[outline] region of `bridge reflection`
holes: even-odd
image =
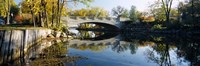
[[[88,49],[91,50],[95,49],[92,47],[97,47],[95,48],[99,50],[97,51],[101,51],[109,47],[111,47],[113,51],[117,52],[118,53],[124,52],[128,50],[130,50],[131,54],[135,54],[138,48],[143,47],[150,47],[146,49],[145,50],[144,55],[146,56],[147,60],[151,61],[159,65],[165,65],[167,66],[183,64],[193,65],[195,66],[200,64],[200,49],[199,51],[200,45],[200,37],[199,39],[198,35],[192,34],[194,35],[178,35],[160,34],[151,34],[139,33],[135,33],[129,34],[131,33],[128,33],[124,34],[119,34],[118,36],[111,38],[103,40],[94,41],[84,40],[76,40],[69,41],[69,46],[77,49],[84,50]],[[176,64],[176,62],[178,62],[180,64]],[[172,60],[177,60],[175,63],[175,61]],[[174,59],[174,55],[176,58]],[[106,46],[108,47],[105,47]]]
[[[74,66],[78,66],[77,60],[86,60],[88,59],[84,57],[74,56],[70,56],[69,50],[71,49],[84,50],[90,50],[96,52],[102,51],[103,53],[103,50],[113,50],[109,52],[120,54],[124,52],[128,52],[132,55],[127,56],[131,58],[135,53],[136,55],[140,47],[141,48],[147,47],[149,48],[144,49],[143,55],[147,56],[146,57],[145,59],[161,66],[162,65],[170,66],[173,65],[179,65],[173,62],[173,60],[178,60],[180,64],[183,63],[190,62],[190,64],[196,66],[200,64],[199,58],[200,54],[200,49],[199,51],[200,45],[200,39],[197,35],[187,36],[168,35],[150,34],[152,35],[139,33],[127,34],[116,34],[108,33],[105,36],[106,32],[100,33],[102,32],[89,32],[89,34],[85,33],[89,31],[83,31],[77,35],[77,38],[81,38],[83,39],[65,40],[66,39],[58,40],[49,40],[51,39],[44,40],[35,45],[34,46],[27,49],[20,45],[20,48],[15,48],[13,42],[13,45],[7,46],[9,45],[1,44],[3,46],[9,47],[7,48],[1,48],[0,64],[5,66],[10,65],[14,65],[18,66],[23,65],[28,65],[33,66],[38,65],[43,66],[54,65],[58,65],[62,66],[67,65]],[[100,38],[102,39],[95,39],[101,37],[108,36],[110,37]],[[108,34],[112,34],[114,36],[109,36]],[[113,58],[117,58],[113,55],[112,59]],[[128,60],[135,60],[133,59],[125,59]],[[90,36],[85,36],[85,35],[89,35]],[[9,52],[7,52],[9,48]]]
[[[78,39],[69,40],[68,42],[69,46],[69,47],[81,50],[88,50],[97,51],[101,51],[108,48],[109,46],[112,47],[112,50],[118,53],[125,52],[123,51],[130,50],[131,48],[131,53],[134,54],[136,49],[137,49],[138,45],[136,44],[132,44],[132,42],[127,42],[122,40],[121,37],[120,33],[116,32],[106,32],[90,31],[78,30],[77,37]]]

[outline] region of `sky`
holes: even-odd
[[[119,5],[129,10],[130,10],[130,9],[132,5],[136,6],[136,9],[139,11],[147,11],[148,10],[148,6],[154,2],[155,1],[157,0],[94,0],[94,2],[90,3],[90,6],[99,7],[101,7],[109,11],[113,10],[111,9]],[[70,8],[77,9],[85,8],[88,7],[82,4],[79,4],[75,6],[73,5],[69,5]],[[178,1],[184,1],[182,0],[174,0],[173,5],[173,7],[176,7],[178,3]],[[19,3],[21,0],[15,0],[15,2]]]
[[[95,7],[96,6],[101,7],[109,11],[113,10],[111,9],[119,5],[129,10],[130,10],[130,9],[132,5],[136,6],[136,9],[139,11],[144,11],[148,10],[148,6],[153,3],[155,3],[153,2],[158,0],[96,0],[90,4],[90,6],[94,6]],[[77,9],[85,8],[87,7],[82,4],[80,4],[75,7],[72,8]],[[173,3],[172,7],[176,7],[177,6],[179,1],[184,1],[182,0],[174,0]]]
[[[137,10],[141,11],[145,11],[143,10],[147,9],[148,5],[148,3],[152,2],[152,0],[96,0],[90,4],[90,6],[94,6],[95,7],[96,6],[101,7],[109,11],[111,11],[111,9],[119,5],[125,8],[130,10],[130,9],[132,5],[136,6]],[[72,8],[78,9],[82,9],[80,8],[87,7],[82,4],[80,4],[75,7]]]

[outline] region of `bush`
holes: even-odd
[[[51,27],[52,30],[59,31],[66,32],[67,28],[68,27],[64,24],[62,24],[62,21],[60,25],[61,26],[56,27],[56,26]]]
[[[157,24],[155,25],[150,29],[154,30],[159,29],[163,29],[162,25],[161,24]]]
[[[23,21],[23,17],[19,15],[16,15],[18,16],[14,16],[16,17],[14,18],[16,22],[21,24]]]
[[[23,22],[25,24],[31,24],[32,15],[30,14],[22,14]]]

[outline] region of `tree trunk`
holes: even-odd
[[[60,23],[59,22],[59,18],[60,6],[60,1],[58,0],[57,5],[57,27],[58,27]]]
[[[49,27],[48,21],[48,17],[47,12],[45,12],[45,16],[46,26]],[[45,10],[46,10],[46,9],[45,8]]]
[[[8,8],[7,6],[8,10],[6,16],[7,14],[7,20],[6,24],[10,24],[10,0],[8,0],[8,4],[7,2],[8,6],[7,4]]]
[[[164,0],[166,1],[162,0],[162,3],[164,7],[166,18],[166,27],[168,27],[170,22],[170,13],[173,0]]]
[[[52,24],[51,26],[54,26],[54,9],[55,11],[54,6],[54,2],[52,2],[52,6],[53,4],[52,9],[52,22],[51,20]]]
[[[32,19],[32,21],[34,25],[34,28],[36,26],[35,21],[35,17],[34,12],[32,8],[34,7],[33,0],[30,1],[32,1],[30,9],[31,9]]]
[[[60,7],[59,16],[59,24],[60,26],[61,22],[62,10],[64,6],[65,1],[63,0],[62,1],[62,3]]]
[[[32,21],[34,25],[34,28],[36,26],[35,21],[35,16],[33,11],[31,10],[32,17]]]
[[[166,26],[168,27],[170,24],[170,14],[169,16],[170,11],[169,13],[168,11],[166,21]]]
[[[42,27],[44,27],[44,24],[43,19],[42,12],[40,12],[39,15],[41,26]]]
[[[48,25],[48,17],[46,9],[46,2],[44,0],[44,6],[43,4],[44,10],[44,16],[46,27],[50,27]]]

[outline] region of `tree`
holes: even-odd
[[[14,7],[16,7],[16,5],[13,0],[0,0],[0,16],[6,17],[6,24],[10,24],[10,16],[13,16],[13,12],[15,12],[15,11],[11,9]],[[12,10],[12,11],[11,12],[11,10]]]
[[[156,21],[159,22],[166,22],[168,26],[168,24],[172,21],[168,21],[171,20],[175,20],[176,22],[178,15],[178,11],[176,9],[172,9],[170,5],[171,4],[166,5],[165,1],[163,6],[163,0],[162,2],[158,1],[156,1],[148,7],[151,9],[149,9],[150,11],[150,16],[151,14],[154,18],[155,16]],[[172,2],[171,0],[170,2]]]
[[[136,21],[138,17],[136,13],[138,13],[136,11],[136,7],[135,6],[131,6],[130,14],[129,18],[133,21],[135,22]]]
[[[80,16],[84,17],[88,15],[88,10],[83,8],[83,9],[71,11],[70,14],[70,16]]]
[[[118,18],[121,17],[128,17],[129,16],[128,11],[128,10],[123,7],[119,6],[118,6],[114,8],[113,7],[112,12],[113,16],[117,16]]]
[[[69,13],[71,13],[70,16],[78,16],[87,17],[85,16],[90,17],[108,17],[108,15],[109,15],[107,11],[102,8],[98,7],[92,7],[90,8],[85,9],[85,8],[79,10],[75,10],[71,12]]]
[[[183,2],[179,2],[178,6],[177,10],[178,8],[178,22],[180,22],[181,18],[181,11],[183,11],[182,7],[184,6]]]
[[[34,25],[34,27],[36,23],[35,22],[35,21],[40,22],[40,25],[38,26],[47,27],[51,26],[49,24],[54,27],[54,26],[58,27],[62,24],[61,22],[61,18],[62,16],[66,16],[67,14],[67,5],[65,5],[69,2],[73,2],[75,3],[77,2],[82,3],[86,5],[89,5],[87,4],[91,2],[94,0],[24,0],[26,1],[22,1],[21,6],[22,13],[27,13],[32,15],[32,22]]]
[[[108,12],[102,8],[98,7],[92,7],[89,11],[89,13],[88,13],[90,17],[108,17]]]
[[[158,1],[156,1],[148,7],[150,8],[149,11],[150,9],[150,14],[154,17],[155,17],[157,22],[161,22],[166,21],[165,12],[163,8],[161,7],[163,6],[159,6],[162,4]]]
[[[129,11],[126,9],[125,9],[121,16],[121,17],[128,18],[129,16]]]
[[[21,6],[22,13],[28,13],[32,15],[31,17],[32,19],[31,20],[33,24],[34,22],[34,28],[36,25],[35,20],[35,16],[39,14],[42,10],[40,7],[41,1],[39,0],[24,0],[26,1],[22,1]]]
[[[166,23],[167,25],[165,26],[168,26],[170,21],[170,16],[171,8],[173,0],[161,0],[162,2],[162,6],[165,12],[166,17],[165,15],[166,19]]]
[[[198,26],[200,23],[199,24],[200,20],[199,21],[200,16],[199,18],[200,12],[200,1],[198,0],[188,0],[190,1],[185,4],[180,3],[179,9],[179,13],[182,14],[181,17],[184,23],[188,25],[194,26]]]
[[[166,21],[166,17],[165,12],[163,8],[154,9],[158,12],[153,13],[155,14],[154,17],[156,17],[156,21],[161,22],[162,22]]]

